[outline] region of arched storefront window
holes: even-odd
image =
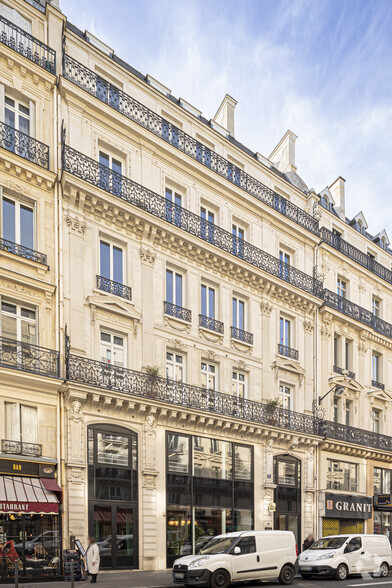
[[[274,483],[276,484],[275,495],[275,500],[276,506],[274,526],[275,530],[289,530],[293,532],[296,538],[298,548],[301,548],[301,465],[299,460],[293,456],[285,455],[279,455],[274,458]]]
[[[137,568],[137,510],[138,492],[137,469],[137,435],[128,429],[111,425],[93,425],[88,427],[88,487],[89,509],[89,533],[95,536],[100,550],[101,567],[106,569],[127,568]]]

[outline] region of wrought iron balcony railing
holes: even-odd
[[[192,315],[191,310],[182,307],[167,301],[164,301],[164,314],[177,318],[190,323]]]
[[[389,323],[377,317],[370,311],[327,289],[324,289],[324,304],[329,307],[339,311],[347,316],[364,324],[375,330],[376,332],[389,338],[392,338],[392,324]]]
[[[56,70],[56,55],[55,51],[13,23],[0,15],[0,42],[27,58],[49,72],[55,74]]]
[[[59,354],[57,351],[41,347],[28,343],[3,337],[0,337],[0,365],[6,367],[12,368],[26,372],[37,373],[47,376],[56,377],[60,376]]]
[[[346,241],[341,237],[332,232],[325,227],[320,228],[320,234],[323,241],[331,246],[341,253],[367,269],[392,285],[392,271],[381,264],[364,252],[358,249]]]
[[[298,350],[292,348],[281,344],[278,344],[278,354],[282,355],[294,360],[298,360],[299,356]]]
[[[343,424],[330,421],[319,421],[320,425],[320,435],[329,439],[334,439],[345,442],[392,452],[392,436],[388,436]]]
[[[291,202],[242,170],[169,122],[136,100],[108,82],[76,60],[65,54],[63,65],[63,74],[65,78],[71,81],[89,93],[173,146],[238,187],[314,234],[319,235],[319,221]]]
[[[122,175],[110,170],[105,166],[63,144],[62,162],[63,170],[130,203],[147,212],[178,227],[191,234],[205,241],[205,220],[193,213],[129,179]],[[214,224],[213,245],[226,252],[268,273],[297,287],[306,292],[321,298],[323,297],[322,283],[313,277],[285,263],[255,246],[238,238],[231,233],[219,227]],[[108,173],[110,173],[110,181],[108,181]]]
[[[245,343],[249,345],[253,345],[253,334],[244,330],[238,328],[233,326],[231,326],[231,338]]]
[[[259,424],[267,424],[281,428],[309,434],[318,434],[318,428],[317,419],[311,415],[296,412],[281,408],[276,408],[272,411],[265,403],[244,399],[230,394],[226,394],[159,377],[153,377],[145,373],[119,367],[70,354],[67,363],[67,379],[106,390],[110,390],[127,394],[131,396],[152,399],[183,407],[220,415],[234,417]]]
[[[29,248],[10,241],[2,238],[0,238],[0,250],[6,251],[19,256],[42,264],[47,265],[47,257],[45,254],[41,253]]]
[[[0,121],[0,148],[3,148],[18,155],[23,158],[46,169],[49,169],[49,147],[37,140],[22,132],[17,130],[10,126]]]
[[[42,457],[42,444],[31,443],[9,440],[1,439],[1,449],[2,453],[27,456],[38,457]]]
[[[378,380],[372,380],[371,385],[372,383],[372,387],[382,390],[385,390],[385,384],[377,381]]]
[[[354,372],[347,369],[342,368],[336,365],[333,366],[333,371],[341,375],[344,375],[351,379],[355,379],[355,374]]]
[[[46,0],[25,0],[27,3],[36,8],[40,11],[40,12],[45,13],[46,9]]]
[[[221,334],[225,333],[224,332],[224,323],[213,318],[206,316],[202,314],[199,314],[199,326],[203,328],[211,330]]]
[[[97,282],[97,288],[108,293],[121,297],[128,300],[132,300],[132,292],[131,287],[125,285],[115,281],[109,279],[99,275],[96,276]]]

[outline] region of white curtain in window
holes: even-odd
[[[37,418],[37,408],[23,405],[21,405],[20,408],[21,432],[22,432],[22,441],[28,443],[37,443],[37,431],[38,427]]]
[[[15,403],[5,402],[5,439],[15,441],[20,441],[20,432],[19,409],[19,405]]]

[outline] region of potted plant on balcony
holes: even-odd
[[[269,399],[265,404],[265,409],[267,421],[267,424],[274,425],[276,425],[277,421],[277,415],[276,410],[278,409],[279,405],[279,400],[275,399]]]
[[[148,377],[147,380],[148,384],[147,389],[147,395],[153,398],[157,398],[157,386],[156,384],[158,380],[159,376],[159,367],[152,365],[148,365],[145,367],[145,371]]]

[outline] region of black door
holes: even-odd
[[[292,531],[295,536],[297,545],[300,550],[301,546],[301,476],[300,463],[298,459],[292,456],[286,455],[275,456],[274,479],[276,486],[274,493],[276,505],[276,510],[274,518],[274,528],[277,530],[285,530]]]
[[[135,568],[137,560],[137,532],[136,509],[134,505],[118,504],[102,504],[93,503],[90,515],[90,528],[96,539],[100,552],[100,567],[104,569]]]

